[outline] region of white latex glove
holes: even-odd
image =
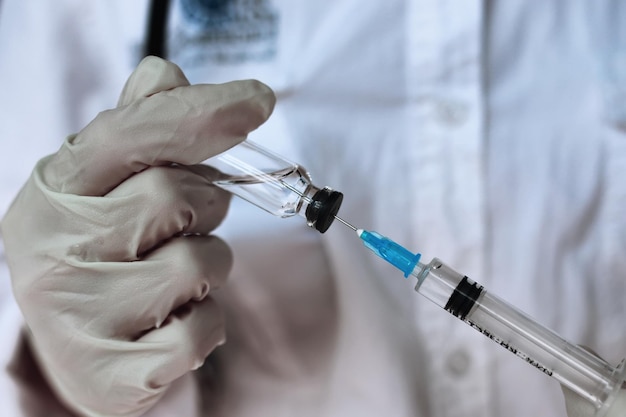
[[[208,293],[223,282],[231,266],[231,252],[220,239],[208,235],[224,217],[230,197],[210,183],[215,171],[196,164],[239,143],[269,117],[276,99],[270,89],[257,81],[240,81],[219,85],[190,85],[178,67],[153,56],[142,61],[125,86],[117,108],[102,113],[79,133],[68,138],[57,153],[41,160],[1,223],[14,292],[31,333],[31,345],[45,376],[60,399],[74,411],[87,416],[139,416],[155,404],[173,381],[200,365],[214,348],[225,340],[221,313]]]

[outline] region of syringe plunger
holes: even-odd
[[[417,278],[415,290],[489,338],[547,375],[554,377],[563,385],[592,403],[596,410],[596,417],[604,416],[623,385],[626,378],[626,360],[615,368],[595,355],[580,347],[572,344],[504,301],[488,293],[483,287],[466,276],[455,271],[436,258],[426,265],[419,263],[419,254],[413,254],[402,246],[375,232],[364,231],[360,229],[356,232],[367,247],[382,258],[404,272],[405,276],[412,275]]]

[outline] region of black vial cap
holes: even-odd
[[[326,187],[315,193],[305,212],[306,218],[309,224],[321,233],[323,233],[328,230],[340,208],[343,198],[343,194]]]

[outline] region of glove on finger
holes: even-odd
[[[208,235],[225,215],[229,195],[211,186],[213,171],[208,168],[186,169],[239,143],[271,114],[275,99],[270,89],[257,81],[241,81],[217,85],[189,85],[181,71],[173,64],[153,57],[144,59],[126,83],[117,108],[103,112],[78,134],[69,137],[57,153],[41,160],[0,224],[15,295],[28,325],[31,344],[45,376],[60,399],[79,414],[89,416],[139,416],[156,403],[173,381],[200,365],[213,348],[224,340],[220,311],[208,293],[224,281],[231,265],[230,250],[220,239]]]

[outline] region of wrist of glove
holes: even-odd
[[[270,89],[255,81],[241,81],[218,85],[189,85],[181,71],[173,64],[151,56],[142,62],[128,80],[116,109],[103,112],[78,134],[69,137],[57,153],[41,160],[1,223],[15,296],[32,334],[32,344],[43,373],[60,399],[79,414],[89,416],[139,416],[155,404],[173,382],[201,364],[209,353],[224,340],[222,317],[209,293],[221,285],[229,272],[232,257],[226,244],[210,234],[226,215],[229,194],[211,185],[216,171],[199,163],[239,143],[270,116],[275,99]]]

